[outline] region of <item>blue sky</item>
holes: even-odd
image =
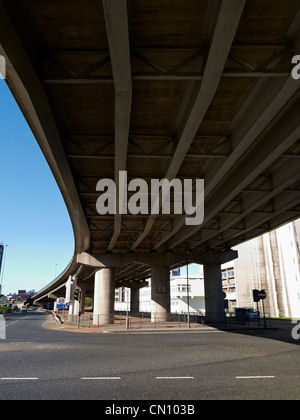
[[[67,265],[73,255],[74,249],[74,241],[73,232],[67,210],[57,185],[45,159],[27,123],[7,86],[5,81],[0,79],[0,242],[8,245],[3,278],[3,293],[7,294],[16,292],[20,289],[32,289],[39,290],[54,278],[55,272],[59,274]]]

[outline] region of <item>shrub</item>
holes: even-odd
[[[0,306],[0,314],[8,314],[12,313],[12,309],[7,307],[8,306]]]

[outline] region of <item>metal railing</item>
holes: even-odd
[[[131,313],[127,314],[123,312],[116,313],[107,315],[87,313],[82,315],[78,318],[78,315],[68,315],[68,324],[76,325],[80,328],[99,328],[104,326],[107,328],[125,330],[152,329],[167,328],[167,329],[178,328],[195,328],[207,326],[215,327],[220,329],[259,328],[271,328],[271,319],[268,313],[265,318],[253,319],[238,316],[234,313],[210,314],[204,315],[200,313],[168,314],[168,315],[144,313],[133,314]]]
[[[172,328],[187,328],[189,323],[195,325],[203,324],[202,321],[203,318],[197,315],[190,315],[190,319],[188,323],[188,314],[168,314],[167,316],[159,314],[142,313],[134,314],[128,314],[120,312],[108,315],[95,314],[85,314],[80,316],[79,322],[79,326],[89,328],[106,326],[107,327],[111,327],[123,329],[145,329]],[[68,322],[74,325],[78,325],[78,315],[68,315]]]

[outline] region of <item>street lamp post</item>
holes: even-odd
[[[127,289],[126,292],[126,330],[129,330],[129,289]]]
[[[188,328],[190,328],[190,303],[189,286],[189,265],[187,261],[186,271],[187,269],[187,298],[188,314],[187,313],[188,320],[187,318],[188,322]]]

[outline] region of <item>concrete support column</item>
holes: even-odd
[[[73,315],[77,316],[79,315],[80,307],[79,302],[74,300],[73,309]]]
[[[224,296],[222,286],[222,277],[221,264],[204,264],[204,273],[205,295],[206,316],[207,322],[223,322],[225,317],[224,300]]]
[[[74,276],[67,281],[71,283],[67,285],[66,298],[68,304],[69,302],[69,316],[71,316],[75,314],[75,305],[74,294],[77,288],[77,278]]]
[[[151,289],[152,311],[152,322],[157,321],[167,321],[170,311],[170,266],[152,266],[151,277]]]
[[[131,301],[130,312],[133,314],[138,314],[139,312],[139,289],[137,288],[131,288]]]
[[[57,311],[57,302],[58,296],[57,296],[52,293],[50,293],[49,295],[48,293],[48,298],[51,299],[53,299],[53,311]]]
[[[86,284],[83,282],[79,281],[78,283],[77,281],[77,286],[80,290],[80,301],[79,310],[82,316],[84,313],[85,305],[85,301],[86,295],[88,288],[87,284]]]
[[[114,316],[115,289],[115,268],[103,268],[95,274],[94,301],[94,317],[93,321],[94,325],[105,325],[113,322]]]

